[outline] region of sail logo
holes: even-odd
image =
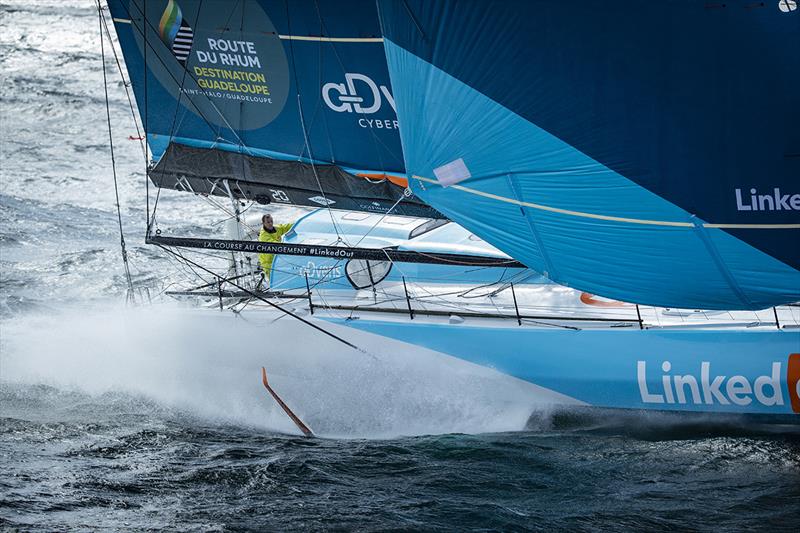
[[[735,194],[737,211],[800,211],[800,193],[796,194],[783,194],[779,187],[775,187],[771,193],[765,194],[759,194],[756,188],[749,188],[749,196],[743,194],[741,189],[735,188]]]
[[[377,84],[368,76],[358,73],[345,73],[345,83],[328,82],[322,86],[322,99],[331,110],[341,113],[354,113],[364,115],[371,115],[379,112],[383,107],[384,102],[388,103],[393,113],[396,113],[395,101],[387,86]],[[363,117],[358,120],[358,125],[363,128],[384,129],[398,129],[398,119],[378,119]]]
[[[337,112],[342,112],[366,114],[375,114],[381,109],[384,99],[388,102],[392,110],[396,112],[394,99],[387,87],[383,85],[379,86],[368,76],[357,73],[345,73],[345,83],[325,83],[322,88],[322,96],[324,101],[329,108]],[[370,95],[366,100],[356,88],[357,80],[369,91]],[[335,103],[332,98],[333,93],[339,103]]]
[[[795,0],[779,0],[778,5],[779,10],[784,13],[795,11],[797,8],[797,4]]]
[[[642,403],[650,404],[663,404],[726,405],[747,406],[755,401],[765,406],[785,406],[781,384],[782,362],[772,362],[770,373],[751,380],[742,375],[712,375],[711,362],[701,361],[699,380],[694,374],[678,375],[670,374],[671,363],[664,360],[661,366],[662,373],[660,386],[652,388],[648,386],[646,361],[637,361],[637,380]],[[787,379],[792,410],[796,413],[800,413],[800,354],[792,354],[789,358]]]
[[[336,202],[334,201],[318,195],[319,196],[310,197],[308,198],[309,200],[324,206],[329,206],[335,204]]]
[[[189,57],[192,48],[194,35],[193,30],[184,18],[182,12],[178,3],[173,0],[169,0],[160,20],[159,25],[159,34],[162,40],[171,51],[178,61],[185,65]]]

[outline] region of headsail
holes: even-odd
[[[755,309],[800,300],[800,110],[796,95],[800,82],[800,10],[779,10],[776,3],[734,1],[721,4],[687,1],[651,2],[471,1],[381,0],[379,8],[407,168],[413,190],[429,204],[515,258],[557,282],[611,298],[661,306],[718,309]]]
[[[340,2],[256,0],[232,2],[225,0],[108,0],[154,158],[160,160],[150,176],[159,186],[220,194],[242,197],[249,189],[253,200],[384,212],[402,197],[403,189],[382,177],[405,174],[387,67],[374,3],[361,0]],[[394,213],[427,216],[442,216],[414,198],[403,200]],[[327,188],[339,193],[358,192],[353,202],[325,197]],[[198,172],[186,158],[213,163],[209,173]]]

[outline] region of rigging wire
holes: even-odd
[[[148,80],[147,67],[148,48],[154,49],[147,39],[147,29],[157,32],[147,18],[147,0],[144,0],[143,9],[132,3],[142,17],[144,24],[141,28],[135,23],[130,11],[126,6],[122,6],[131,21],[131,25],[141,34],[144,40],[143,52],[144,60],[144,128],[146,137],[148,129],[147,125],[149,116],[148,109],[148,97],[147,84]],[[149,160],[146,155],[145,173],[146,203],[146,236],[149,237],[156,222],[156,213],[160,198],[161,188],[157,189],[156,196],[151,215],[150,204],[150,186],[149,173],[150,169]],[[240,145],[244,145],[237,133],[232,128],[225,117],[210,98],[205,97],[209,104],[236,137]],[[188,101],[199,117],[203,120],[210,131],[214,132],[215,128],[205,114],[190,98]],[[186,70],[184,70],[184,79],[180,84],[171,71],[167,67],[166,71],[175,83],[182,88],[185,83]],[[220,133],[222,126],[220,124],[215,133],[215,143],[221,138]],[[166,67],[163,62],[156,54],[156,58]],[[147,154],[148,143],[145,141],[145,149]],[[188,75],[196,82],[196,78],[190,74]],[[169,137],[173,136],[172,130]],[[176,117],[178,108],[176,105]],[[227,142],[233,143],[223,138]]]
[[[128,301],[132,302],[134,297],[134,290],[128,260],[121,215],[121,210],[115,159],[110,111],[104,41],[102,8],[99,0],[97,0],[99,31],[101,50],[101,56],[104,86],[105,102],[110,151],[112,166],[112,171],[119,229],[120,237],[120,244],[126,280],[128,288]]]
[[[334,216],[332,212],[331,203],[328,201],[319,178],[311,146],[306,127],[299,88],[299,81],[295,59],[294,46],[293,40],[289,40],[289,44],[292,68],[295,80],[295,90],[301,127],[303,134],[305,146],[315,179],[321,195],[322,196],[331,219],[332,224],[337,235],[337,242],[346,242],[342,238]],[[289,3],[286,0],[285,5],[286,9],[287,29],[290,35],[292,35]],[[319,45],[321,48],[322,44],[320,41]]]
[[[176,103],[168,138],[173,139],[176,129],[177,119],[181,106],[181,101],[184,90],[188,68],[184,68],[180,84],[178,90],[178,96]],[[161,192],[161,187],[158,187],[153,207],[152,216],[148,218],[148,223],[146,232],[149,237],[151,229],[155,223],[155,219]],[[199,6],[197,12],[194,22],[194,27],[197,27],[200,13],[202,9],[203,0],[200,0]],[[147,76],[147,70],[145,65],[145,79]],[[163,178],[164,171],[163,168],[161,172]],[[149,191],[148,198],[149,200]]]
[[[144,37],[145,60],[147,55],[146,52],[149,47],[152,52],[156,52],[156,58],[161,64],[174,83],[179,86],[178,81],[169,68],[159,56],[154,46],[148,42],[146,32],[148,28],[154,33],[158,34],[158,28],[157,30],[146,16],[146,6],[147,0],[145,0],[144,12],[134,1],[130,5],[136,7],[138,12],[141,16],[145,26],[141,28],[136,24],[129,9],[122,5],[131,21],[131,26]],[[236,143],[225,139],[224,140],[232,144],[238,143],[247,148],[235,130],[230,124],[225,116],[210,97],[200,92],[205,96],[205,100],[224,123],[224,124],[237,139]],[[214,132],[214,127],[203,111],[190,99],[188,101],[201,119],[203,120],[210,131]],[[187,73],[190,79],[197,83],[197,79],[193,74]],[[146,68],[145,70],[145,86],[147,83]],[[145,104],[147,104],[147,96],[145,92]],[[253,154],[248,150],[249,156]]]
[[[140,145],[145,162],[147,164],[147,156],[145,146],[145,138],[140,130],[130,91],[131,82],[125,79],[124,71],[112,37],[104,14],[101,8],[100,14],[105,32],[111,47],[117,68],[124,87],[131,114],[137,135],[137,139]]]
[[[144,78],[144,112],[143,125],[145,140],[145,171],[144,176],[145,180],[146,202],[146,237],[149,237],[151,229],[150,199],[149,174],[149,143],[147,137],[149,129],[148,128],[148,61],[147,52],[148,44],[146,28],[142,33],[144,42],[143,51],[143,58],[144,66],[143,70]],[[143,8],[145,14],[143,18],[146,24],[147,0],[144,0]],[[136,26],[133,22],[133,18],[128,11],[129,20],[131,18],[131,25]]]
[[[147,12],[147,0],[145,0],[141,9],[135,2],[131,4],[142,18],[143,24],[141,28],[135,21],[129,8],[122,4],[122,6],[131,21],[131,26],[143,37],[144,79],[144,114],[143,123],[146,137],[148,129],[149,114],[148,109],[148,48],[155,52],[153,46],[148,39],[148,29],[153,32],[157,32],[146,16]],[[145,141],[145,178],[146,200],[146,236],[150,235],[156,222],[156,213],[160,198],[161,188],[157,189],[152,211],[150,207],[151,202],[149,172],[150,168],[148,153],[149,144]],[[175,84],[179,86],[181,93],[186,81],[188,70],[184,69],[182,79],[180,83],[156,53],[156,59],[164,66],[167,73]],[[241,139],[222,113],[210,98],[205,98],[224,123],[238,139],[239,144],[243,146]],[[210,130],[214,132],[215,128],[202,110],[189,98],[189,103]],[[173,138],[177,114],[180,108],[177,103],[169,138]],[[221,124],[215,134],[217,142],[220,138]],[[193,75],[188,74],[191,79],[197,81]]]
[[[379,146],[381,147],[398,161],[403,161],[403,157],[402,153],[398,156],[375,132],[371,127],[368,131],[377,155],[380,161],[380,170],[385,176],[387,173]],[[339,64],[342,74],[348,73],[348,71],[334,41],[329,44]],[[319,7],[319,2],[315,0],[314,4],[321,26],[324,30],[324,32],[329,34]],[[380,181],[385,181],[385,177]]]
[[[374,356],[365,350],[341,337],[277,304],[238,284],[228,279],[226,282],[251,296],[265,303],[287,315],[292,317],[322,333],[353,349],[366,355]],[[178,257],[211,275],[217,276],[218,279],[223,280],[224,278],[216,274],[212,271],[197,263],[183,256],[179,253],[163,245],[157,244],[161,249]]]

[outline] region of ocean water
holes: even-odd
[[[377,350],[376,359],[362,357],[283,320],[276,327],[284,337],[233,349],[229,328],[214,317],[211,325],[176,304],[126,306],[105,117],[98,20],[92,0],[0,0],[0,403],[0,530],[369,530],[750,530],[797,531],[800,527],[800,437],[794,427],[755,424],[750,420],[576,411],[556,413],[538,410],[524,392],[490,372],[469,371],[448,361],[431,361],[425,353],[399,354]],[[123,222],[135,283],[155,287],[181,281],[185,273],[159,251],[144,246],[144,165],[122,86],[111,62],[107,65]],[[208,234],[219,230],[215,208],[196,199],[166,194],[160,199],[159,224],[165,228]],[[260,387],[256,370],[235,364],[247,358],[264,362],[282,393],[323,438],[301,439]],[[278,212],[288,220],[297,213]]]

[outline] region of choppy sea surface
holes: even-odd
[[[464,374],[410,353],[401,361],[383,353],[381,361],[361,361],[304,332],[302,342],[274,343],[267,356],[282,389],[323,438],[311,440],[291,436],[292,429],[257,384],[236,374],[237,351],[222,334],[197,325],[195,317],[172,305],[126,307],[106,125],[97,12],[91,0],[0,0],[0,455],[0,530],[420,530],[749,530],[794,531],[800,530],[800,436],[791,427],[754,424],[751,420],[588,412],[530,414],[535,406],[492,376]],[[179,280],[182,271],[162,253],[144,246],[144,165],[124,91],[110,60],[108,74],[123,221],[135,283],[153,286]],[[211,206],[174,194],[161,199],[159,222],[166,228],[210,233],[218,230]]]

